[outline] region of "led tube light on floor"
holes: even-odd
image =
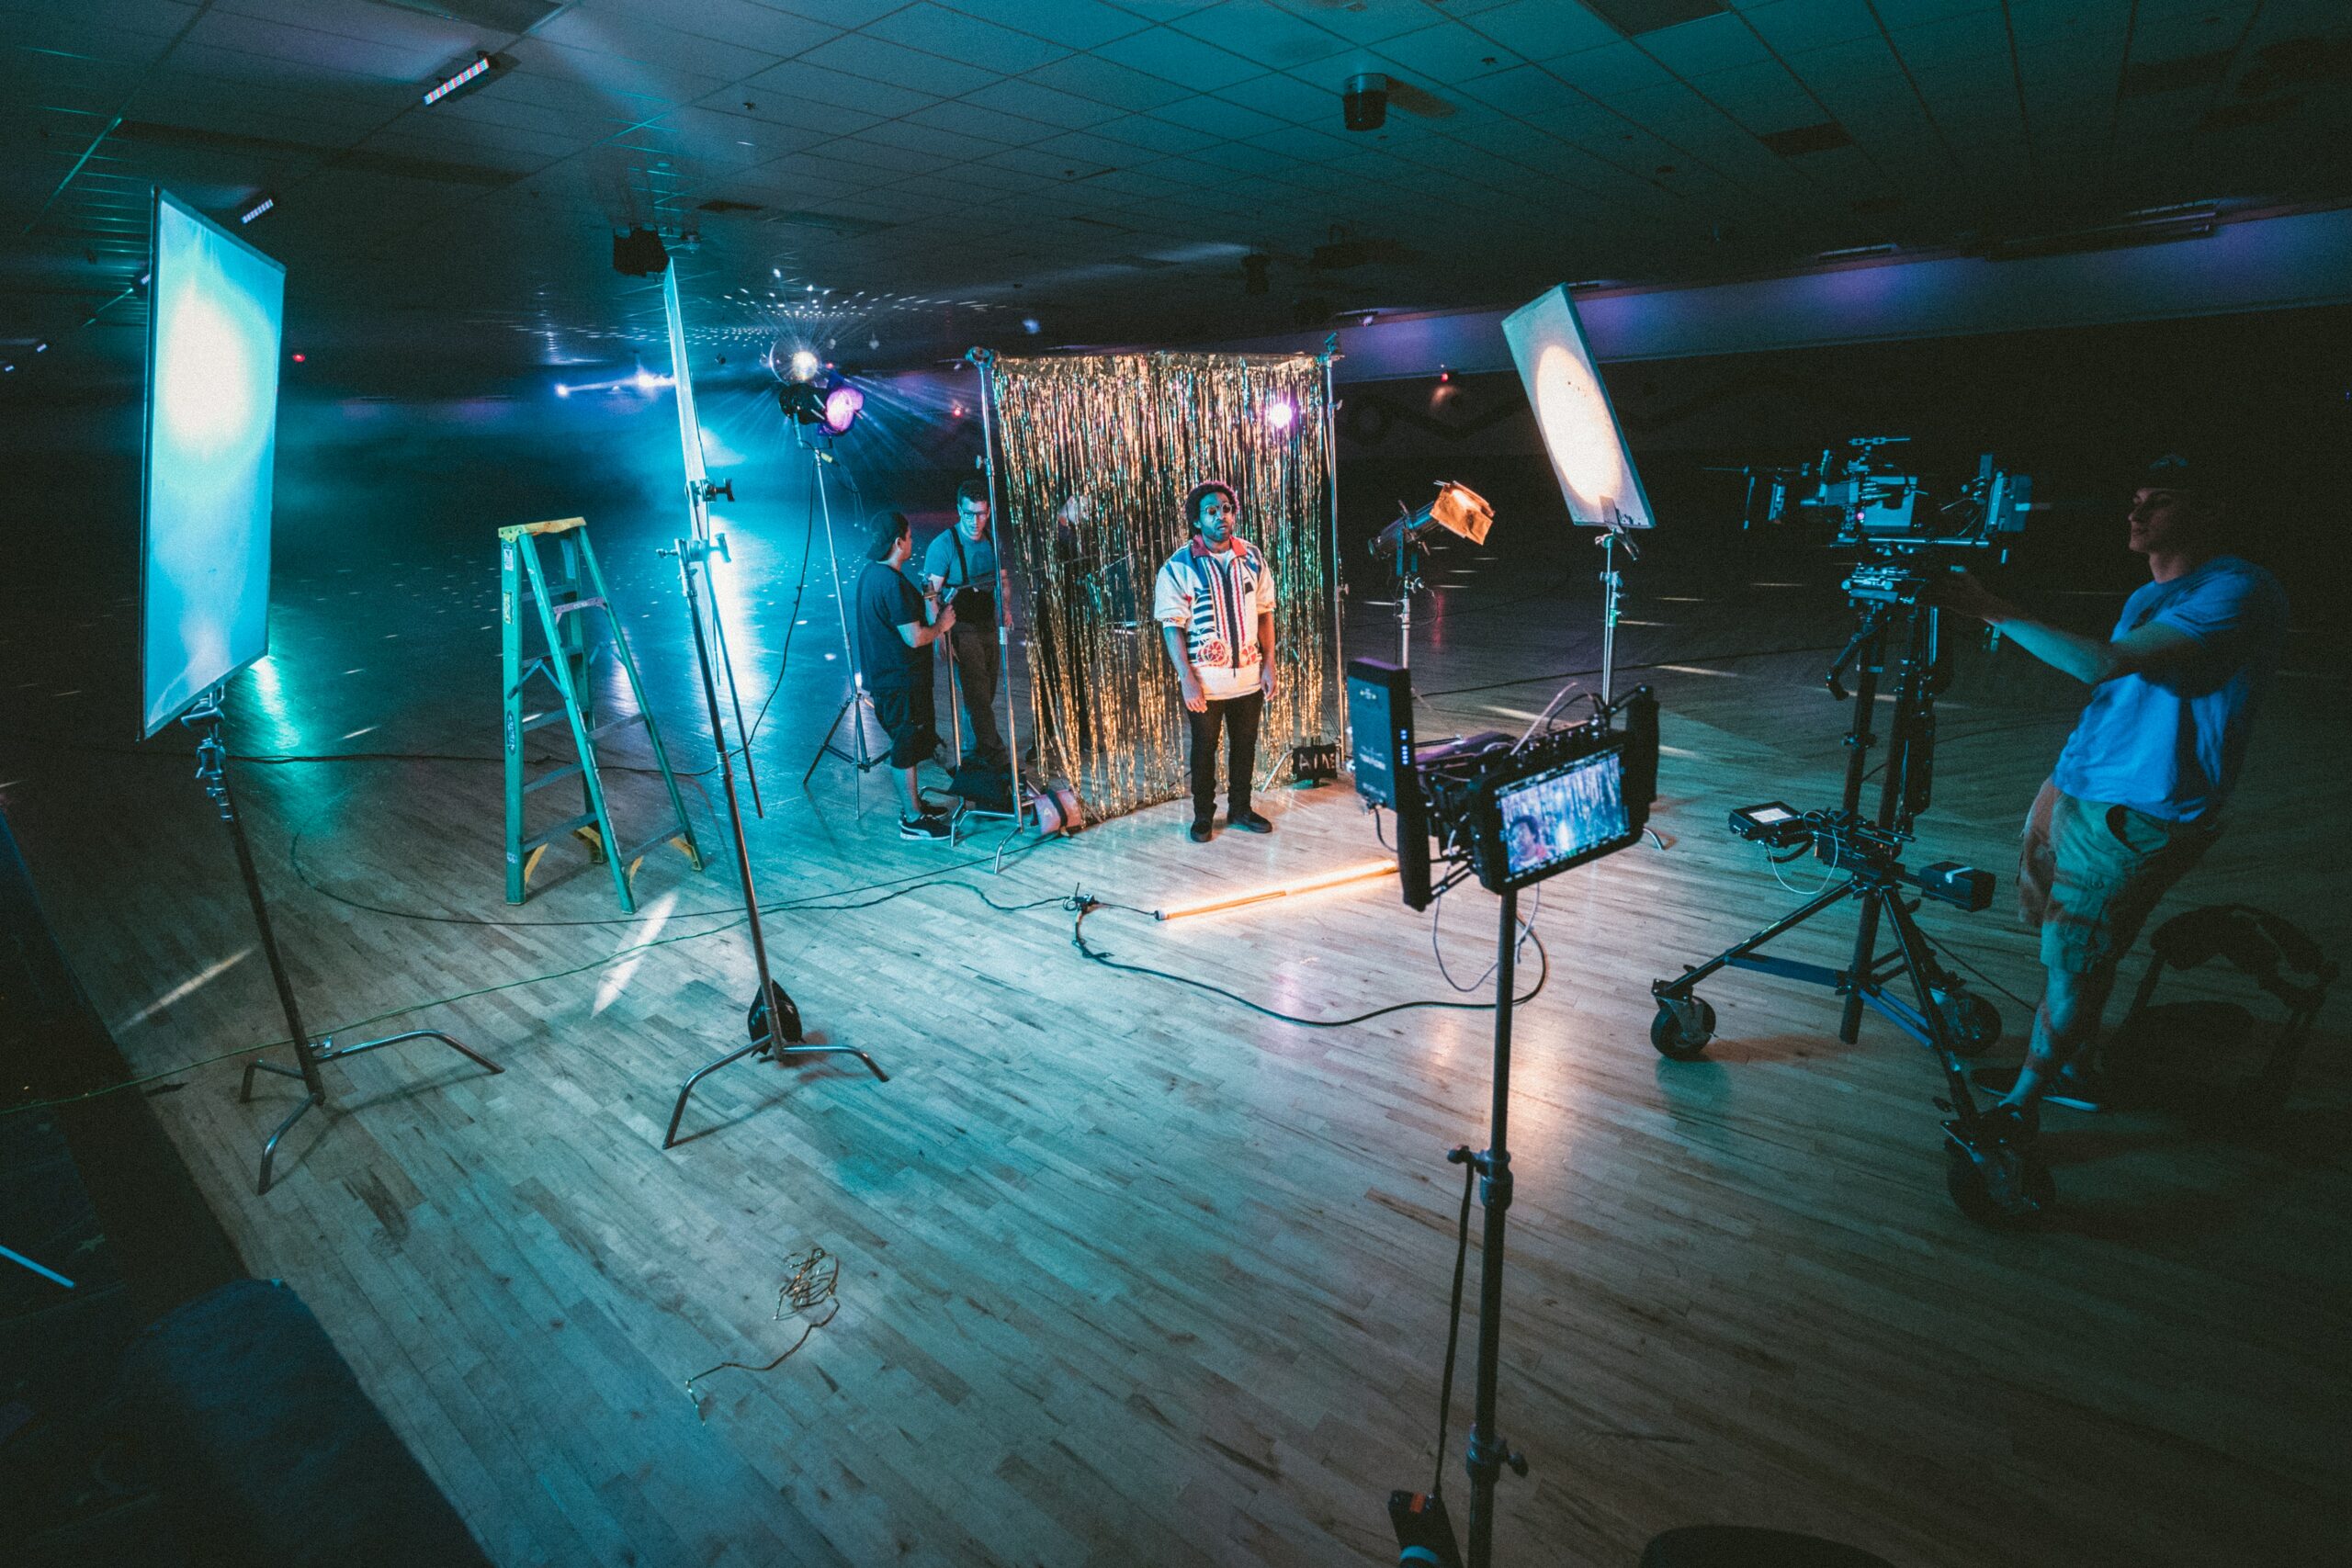
[[[1218,898],[1154,911],[1155,919],[1163,922],[1319,892],[1396,874],[1396,865],[1394,860],[1383,860],[1291,883],[1263,887]]]

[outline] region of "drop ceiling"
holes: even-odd
[[[1697,280],[1754,273],[1852,245],[1974,245],[2093,226],[2170,203],[2329,203],[2352,194],[2352,6],[2324,0],[0,0],[0,341],[135,344],[148,186],[158,181],[222,213],[266,191],[277,199],[249,237],[289,263],[289,333],[325,353],[452,355],[520,366],[621,357],[653,342],[657,296],[609,266],[615,228],[642,224],[667,235],[698,336],[723,343],[786,327],[876,363],[909,363],[976,342],[1148,341],[1263,333],[1352,310],[1497,304],[1567,278]],[[1345,132],[1340,86],[1367,71],[1393,79],[1385,127]],[[485,52],[512,66],[429,108],[423,93]],[[1265,294],[1245,293],[1243,256],[1268,254]]]

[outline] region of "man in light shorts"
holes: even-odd
[[[2225,552],[2232,536],[2229,486],[2212,470],[2176,456],[2159,459],[2142,478],[2128,513],[2129,547],[2147,558],[2152,580],[2132,594],[2108,637],[2082,635],[2033,619],[1962,574],[1938,598],[1942,606],[1981,617],[2029,653],[2094,688],[2090,700],[2029,814],[2018,878],[2021,911],[2039,930],[2046,982],[2026,1063],[1995,1110],[2018,1137],[2030,1137],[2042,1100],[2096,1109],[2098,1095],[2077,1066],[2098,1030],[2120,963],[2158,900],[2200,859],[2220,834],[2222,807],[2238,778],[2257,703],[2283,649],[2289,610],[2283,589],[2267,570]]]

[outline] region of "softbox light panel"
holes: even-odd
[[[151,736],[175,719],[191,702],[266,652],[273,473],[285,268],[160,188],[153,204],[141,541],[141,737]]]
[[[1534,412],[1573,523],[1590,527],[1651,528],[1655,522],[1631,455],[1566,287],[1556,287],[1505,318],[1502,329]]]

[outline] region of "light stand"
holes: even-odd
[[[663,271],[663,294],[676,408],[679,423],[692,537],[707,545],[712,536],[708,503],[721,494],[733,503],[732,480],[718,485],[707,478],[684,338],[683,318],[674,267]],[[709,603],[710,630],[732,708],[755,815],[764,817],[750,739],[727,642],[715,587]],[[715,742],[723,756],[728,748],[725,733],[714,727]]]
[[[1513,1191],[1507,1142],[1515,956],[1519,937],[1516,888],[1500,894],[1489,1141],[1487,1150],[1474,1155],[1465,1145],[1448,1152],[1449,1163],[1468,1164],[1479,1173],[1483,1222],[1473,1421],[1465,1450],[1465,1466],[1473,1487],[1466,1541],[1468,1568],[1488,1568],[1491,1562],[1495,1487],[1504,1464],[1523,1478],[1528,1468],[1524,1456],[1511,1450],[1498,1428],[1497,1416],[1506,1217]]]
[[[755,964],[758,988],[748,1016],[750,1042],[698,1068],[682,1084],[663,1140],[664,1150],[673,1146],[688,1098],[703,1077],[750,1055],[843,1054],[856,1056],[881,1082],[888,1077],[866,1053],[850,1045],[804,1043],[797,1007],[773,977],[768,962],[748,848],[729,753],[723,741],[720,707],[709,646],[704,635],[696,582],[697,572],[707,571],[709,555],[729,558],[723,533],[706,540],[677,540],[674,549],[660,553],[676,557],[693,626],[702,688],[718,751],[723,787]]]
[[[339,1048],[326,1036],[312,1043],[303,1025],[226,771],[226,747],[221,738],[223,686],[215,686],[181,716],[181,724],[202,728],[196,774],[229,830],[264,953],[294,1048],[295,1066],[288,1067],[258,1056],[246,1065],[241,1083],[240,1102],[250,1102],[256,1071],[299,1079],[304,1086],[304,1099],[277,1126],[265,1145],[258,1168],[256,1194],[266,1194],[272,1183],[275,1155],[283,1137],[310,1109],[325,1105],[327,1094],[321,1069],[326,1064],[413,1039],[436,1038],[494,1075],[503,1069],[451,1036],[437,1030],[413,1031]]]
[[[841,705],[804,773],[803,787],[806,792],[819,765],[830,755],[851,764],[854,770],[854,797],[860,815],[863,809],[862,785],[865,773],[888,761],[872,750],[868,739],[877,724],[871,696],[864,686],[862,667],[849,621],[846,599],[842,588],[824,468],[836,461],[830,450],[813,441],[802,426],[799,443],[810,457],[813,487],[824,531],[844,655],[852,674],[852,690]],[[852,731],[845,746],[835,739],[846,719]]]
[[[1622,579],[1613,556],[1621,543],[1630,559],[1639,561],[1638,551],[1622,517],[1608,524],[1595,542],[1604,549],[1604,569],[1598,578],[1604,589],[1604,626],[1600,697],[1604,705],[1613,701],[1613,664],[1614,646],[1621,611]]]
[[[1437,529],[1462,536],[1475,546],[1483,544],[1493,525],[1493,509],[1484,499],[1465,486],[1451,480],[1437,482],[1438,495],[1416,512],[1399,503],[1399,514],[1372,543],[1374,558],[1388,559],[1393,552],[1393,569],[1397,584],[1398,668],[1409,669],[1412,594],[1422,587],[1419,573],[1426,552],[1424,542]]]

